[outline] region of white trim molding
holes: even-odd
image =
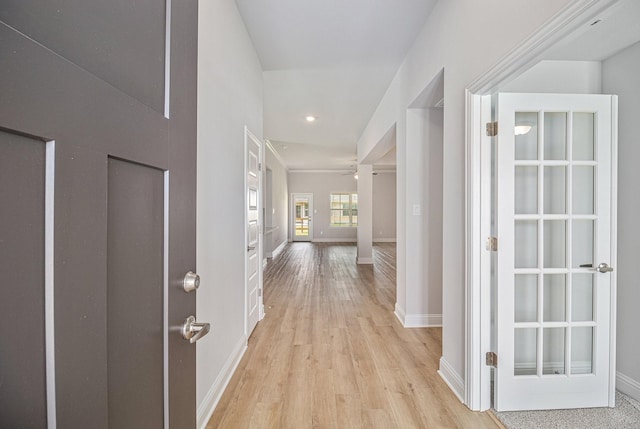
[[[463,380],[460,376],[446,360],[441,356],[439,368],[437,372],[444,381],[451,389],[458,399],[464,404],[463,395],[464,397],[465,384]]]
[[[404,310],[400,307],[398,303],[396,301],[395,305],[395,309],[394,313],[399,321],[404,327],[405,314]]]
[[[197,427],[201,429],[205,429],[206,426],[232,377],[236,370],[247,348],[247,338],[243,335],[224,365],[199,406],[197,409]]]
[[[638,401],[640,401],[640,382],[635,380],[628,376],[617,371],[616,382],[616,388],[621,392],[629,396]]]
[[[323,243],[354,243],[358,242],[356,238],[315,238],[311,240],[313,241],[311,242]]]
[[[405,328],[411,328],[434,327],[442,327],[442,314],[405,314],[405,322],[404,324]]]
[[[396,302],[394,314],[405,328],[415,328],[438,327],[442,327],[442,314],[406,314],[404,310]]]
[[[271,258],[276,258],[282,251],[289,241],[287,241],[286,239],[282,241],[283,242],[271,252]]]
[[[267,139],[265,139],[265,144],[267,148],[271,151],[274,156],[278,161],[285,169],[287,172],[288,170],[287,166],[286,164],[280,155],[277,151],[273,146],[271,142]]]
[[[393,238],[375,238],[373,239],[373,243],[396,243],[397,241],[395,237]]]

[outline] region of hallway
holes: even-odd
[[[395,244],[379,244],[374,247],[374,265],[355,265],[356,247],[350,244],[320,243],[289,243],[276,259],[270,262],[265,272],[264,289],[265,317],[258,325],[250,338],[247,350],[206,428],[222,428],[497,428],[489,414],[471,412],[457,399],[436,372],[441,354],[441,328],[404,329],[393,313],[395,298]]]

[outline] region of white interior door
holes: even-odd
[[[521,94],[499,94],[496,108],[498,121],[497,162],[497,232],[498,236],[497,269],[497,361],[494,406],[499,411],[614,406],[615,280],[607,265],[615,265],[615,116],[617,100],[614,96],[594,95]]]
[[[313,235],[312,221],[313,203],[313,198],[312,194],[292,194],[292,199],[293,241],[312,241]]]
[[[246,241],[246,333],[247,337],[251,334],[261,316],[262,300],[262,286],[261,241],[261,220],[260,216],[261,196],[261,168],[262,142],[246,130]]]

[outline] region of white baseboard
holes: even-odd
[[[406,314],[404,326],[407,328],[430,327],[442,327],[442,314]]]
[[[405,324],[405,314],[404,310],[400,307],[398,303],[396,301],[395,305],[395,309],[394,313],[400,322],[404,327]]]
[[[396,243],[396,238],[373,238],[373,243]]]
[[[636,400],[640,402],[640,382],[635,380],[628,376],[617,371],[616,380],[616,389]]]
[[[283,240],[282,243],[278,246],[271,252],[272,254],[272,258],[276,258],[288,243],[288,241],[287,240]]]
[[[357,238],[317,238],[313,237],[312,242],[325,243],[353,243],[357,242]]]
[[[451,389],[461,402],[464,403],[464,382],[461,376],[457,374],[455,370],[448,363],[442,356],[440,362],[438,373],[440,376]]]
[[[197,428],[204,429],[215,409],[221,397],[243,356],[247,348],[247,338],[243,335],[241,339],[232,352],[215,380],[197,409]]]
[[[442,314],[406,314],[404,310],[396,303],[395,306],[395,314],[396,316],[405,328],[442,327]]]
[[[372,264],[374,263],[373,258],[364,258],[358,257],[357,260],[357,264]]]

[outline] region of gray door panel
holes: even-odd
[[[93,1],[47,0],[3,0],[0,10],[0,20],[38,42],[49,49],[159,112],[164,112],[165,6],[165,0],[112,0],[99,2]]]
[[[0,57],[2,61],[0,88],[2,99],[0,106],[0,126],[56,141],[64,145],[75,145],[141,163],[168,169],[167,149],[169,121],[161,114],[142,104],[133,98],[40,45],[26,38],[0,22]]]
[[[44,142],[0,131],[0,255],[0,427],[23,428],[46,427],[45,337],[44,304],[45,283],[44,260],[45,146]]]
[[[163,387],[163,320],[164,174],[160,170],[116,159],[109,159],[108,165],[107,280],[107,332],[109,411],[109,425],[114,428],[151,429],[162,427],[164,402]]]
[[[164,117],[159,100],[164,98],[164,27],[158,24],[165,16],[165,3],[154,0],[139,2],[116,1],[115,6],[96,0],[58,0],[46,5],[32,1],[11,1],[0,8],[0,26],[0,128],[38,137],[27,141],[55,146],[53,241],[55,408],[57,427],[128,428],[164,426],[164,349],[168,346],[169,423],[171,428],[195,428],[195,346],[181,338],[179,328],[185,318],[195,313],[195,293],[188,294],[178,288],[185,272],[195,269],[195,194],[197,1],[172,2],[170,119]],[[33,370],[30,386],[38,400],[16,405],[19,421],[24,414],[39,421],[27,427],[43,427],[47,417],[44,357],[44,306],[34,297],[28,309],[32,312],[39,353],[26,353],[24,364]],[[45,277],[42,242],[19,242],[12,257]],[[11,232],[19,229],[22,221],[35,222],[43,229],[45,210],[40,208],[19,219],[5,210],[3,196],[0,225]],[[164,174],[169,174],[169,255],[164,254]],[[13,203],[22,196],[11,186],[5,198],[18,207],[33,206],[31,199]],[[168,319],[163,318],[164,273],[168,255]],[[3,265],[1,292],[11,293],[12,301],[25,301],[6,282]],[[0,411],[0,427],[16,427],[5,413]],[[8,391],[9,383],[0,385],[0,408]],[[169,324],[168,345],[163,344],[163,324]],[[9,169],[13,180],[28,183],[16,172]],[[120,42],[123,35],[132,39],[129,47]],[[21,367],[11,364],[7,369],[15,373]],[[139,280],[131,273],[144,270]],[[131,211],[131,204],[142,204],[141,208]]]
[[[107,220],[107,158],[102,154],[88,149],[56,142],[55,157],[55,265],[54,295],[55,313],[55,342],[57,423],[59,428],[86,427],[101,429],[108,427],[106,312],[107,276],[106,266]]]

